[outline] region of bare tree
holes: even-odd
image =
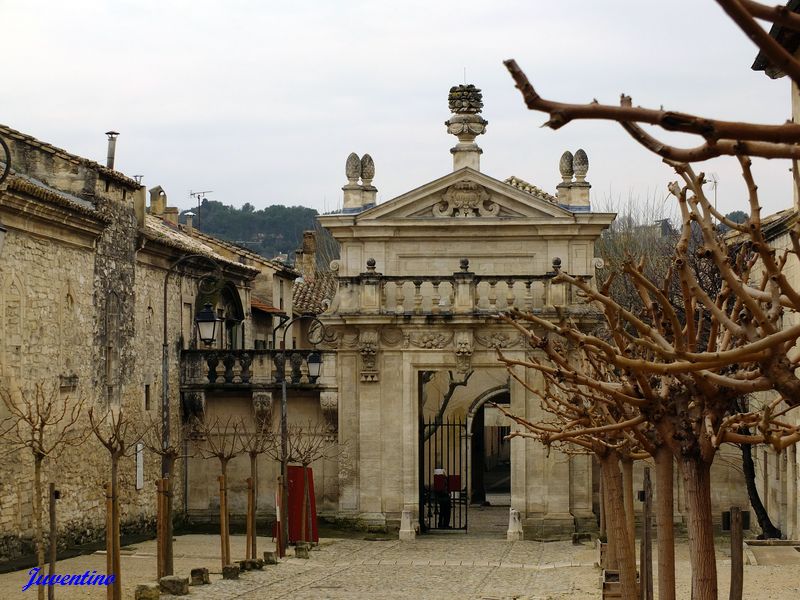
[[[229,514],[227,503],[227,468],[230,461],[244,452],[243,440],[244,426],[241,420],[229,415],[224,421],[218,417],[211,420],[195,420],[193,424],[195,447],[201,456],[206,459],[215,458],[219,461],[220,469],[219,481],[220,485],[220,526],[221,560],[223,567],[231,563]]]
[[[540,343],[546,345],[548,335],[561,335],[589,354],[611,366],[615,377],[609,381],[586,377],[557,362],[555,367],[524,360],[529,368],[547,367],[557,377],[606,395],[608,400],[639,411],[676,458],[687,486],[692,574],[692,594],[695,600],[708,600],[717,598],[717,581],[711,525],[710,466],[721,443],[768,443],[779,451],[800,439],[797,428],[781,418],[800,403],[800,380],[795,376],[796,360],[786,355],[800,337],[800,325],[782,327],[783,312],[800,310],[800,295],[784,273],[787,255],[774,253],[762,232],[759,200],[748,156],[796,159],[800,156],[800,125],[790,122],[776,125],[728,121],[665,110],[634,107],[631,98],[622,94],[620,105],[558,103],[541,97],[513,59],[505,62],[528,108],[549,114],[547,125],[555,130],[577,119],[614,120],[639,143],[672,165],[682,182],[669,186],[681,210],[682,229],[672,265],[682,300],[678,308],[669,301],[668,286],[653,285],[636,264],[628,264],[620,275],[632,279],[645,311],[643,315],[625,308],[608,296],[608,281],[598,287],[562,272],[553,281],[573,286],[601,310],[610,335],[606,338],[586,333],[566,322],[556,325],[530,315],[521,318],[545,332]],[[750,0],[716,0],[773,65],[787,74],[795,84],[800,84],[800,62],[768,35],[755,19],[778,23],[792,31],[800,31],[800,16],[782,7],[772,8]],[[686,163],[724,155],[737,157],[749,200],[749,219],[740,224],[718,212],[701,189],[705,179]],[[697,227],[703,244],[696,250],[715,267],[721,282],[719,293],[708,295],[689,266],[689,239]],[[666,145],[645,130],[642,125],[698,136],[702,144],[691,149]],[[715,237],[714,219],[745,237],[746,248],[731,259],[727,247]],[[734,399],[751,392],[773,392],[775,398],[756,411],[740,413]],[[791,252],[800,257],[800,229],[794,227]]]
[[[122,458],[131,455],[141,437],[134,426],[135,420],[130,418],[129,414],[120,407],[109,407],[102,416],[96,416],[93,407],[89,408],[88,415],[92,432],[109,454],[110,462],[110,482],[105,485],[107,509],[106,529],[108,574],[113,574],[114,578],[111,588],[112,600],[121,600],[122,582],[120,540],[119,465]]]
[[[138,436],[145,449],[162,458],[162,464],[167,464],[167,473],[174,473],[175,463],[181,458],[186,458],[184,444],[190,433],[191,429],[188,424],[183,424],[177,414],[170,428],[173,433],[169,438],[171,442],[165,446],[165,437],[163,433],[163,421],[159,418],[153,418],[148,414],[142,420],[134,424]],[[173,548],[172,540],[173,536],[173,499],[174,495],[172,478],[166,477],[157,481],[157,503],[161,510],[157,510],[157,533],[158,545],[160,552],[157,559],[158,565],[157,572],[159,576],[172,575],[174,571]]]
[[[0,447],[5,447],[5,454],[26,450],[31,453],[34,465],[33,520],[34,538],[39,572],[43,573],[45,562],[42,515],[42,499],[43,493],[42,470],[45,459],[57,460],[66,448],[81,443],[84,439],[77,426],[82,412],[84,401],[83,396],[62,398],[57,383],[50,386],[38,382],[32,390],[13,392],[4,388],[0,389],[0,399],[10,415],[0,423]],[[37,586],[39,600],[44,599],[44,586]],[[54,574],[54,564],[49,569]]]
[[[245,426],[242,433],[242,449],[248,455],[250,462],[250,477],[248,481],[247,526],[247,539],[246,558],[257,559],[257,519],[258,493],[258,456],[266,454],[276,460],[280,459],[280,445],[277,434],[271,427],[271,411],[255,414],[254,426],[252,430],[248,430]]]

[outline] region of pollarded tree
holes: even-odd
[[[43,495],[42,472],[45,459],[55,461],[67,447],[80,444],[85,438],[78,426],[84,402],[83,397],[62,397],[57,383],[50,387],[38,382],[31,390],[11,390],[0,387],[0,398],[9,416],[0,422],[0,449],[5,450],[0,455],[22,451],[31,452],[34,468],[33,478],[34,488],[32,504],[34,539],[39,573],[44,574],[45,553],[42,518],[42,499]],[[37,586],[39,600],[44,598],[44,586]],[[55,565],[51,565],[51,574],[53,574]]]
[[[220,485],[220,524],[221,562],[223,567],[231,563],[229,513],[227,503],[227,469],[231,460],[245,452],[244,439],[245,426],[241,419],[229,416],[225,419],[215,418],[211,420],[195,420],[192,425],[193,432],[191,436],[198,452],[203,458],[210,459],[215,458],[219,461],[220,471],[219,481]]]

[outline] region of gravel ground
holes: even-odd
[[[598,569],[594,566],[595,552],[591,544],[573,546],[570,542],[515,542],[456,534],[422,536],[413,542],[401,542],[397,540],[371,541],[360,539],[323,539],[309,560],[286,558],[279,565],[243,574],[239,581],[221,581],[218,538],[210,535],[188,535],[176,537],[175,546],[175,573],[187,576],[191,568],[205,566],[212,572],[212,585],[192,588],[188,598],[198,600],[267,599],[275,598],[372,600],[463,599],[592,600],[600,598]],[[759,561],[769,560],[777,564],[746,565],[744,597],[749,600],[781,598],[800,598],[800,553],[790,547],[761,554]],[[149,541],[126,549],[122,558],[124,600],[132,600],[135,585],[155,578],[155,542]],[[34,588],[22,592],[21,588],[29,579],[26,571],[0,575],[0,599],[35,598]],[[105,571],[105,555],[96,553],[59,562],[57,572],[75,574],[90,570]],[[688,549],[684,540],[677,546],[678,598],[690,599]],[[104,587],[58,587],[57,600],[105,599]],[[720,578],[720,598],[727,598],[729,556],[721,539],[717,555]],[[233,535],[231,543],[233,557],[244,556],[244,537]],[[261,550],[274,548],[266,537],[258,542]]]

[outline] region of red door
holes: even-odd
[[[303,466],[289,466],[287,475],[289,486],[289,534],[289,544],[301,540],[301,529],[304,493]],[[307,512],[307,518],[310,523],[311,541],[315,542],[319,541],[312,467],[308,466],[307,471],[310,506],[310,512]]]

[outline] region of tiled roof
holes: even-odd
[[[261,273],[259,269],[226,258],[214,251],[211,247],[192,237],[159,218],[151,215],[145,215],[145,226],[142,231],[145,237],[186,252],[200,254],[211,258],[218,262],[237,267],[251,272],[255,275]]]
[[[12,172],[6,183],[8,190],[20,192],[34,197],[90,216],[104,223],[109,223],[109,218],[97,211],[91,202],[56,189],[52,188],[41,182],[25,175]]]
[[[235,243],[211,236],[193,227],[189,232],[185,226],[182,226],[182,230],[185,234],[200,240],[216,244],[255,262],[271,266],[277,270],[285,271],[291,275],[298,276],[301,274],[289,266],[277,260],[269,259]]]
[[[548,201],[555,204],[558,203],[557,198],[538,187],[533,185],[522,179],[512,175],[512,176],[504,180],[505,183],[515,188]]]
[[[798,221],[798,211],[794,208],[790,208],[772,214],[765,217],[761,218],[761,227],[762,233],[767,241],[770,241],[789,231]],[[751,238],[747,235],[736,230],[730,230],[725,235],[725,240],[729,243],[738,243]]]
[[[270,305],[265,301],[261,299],[251,295],[251,308],[269,314],[285,314],[284,311],[276,307]]]
[[[135,190],[139,189],[140,184],[118,171],[109,168],[94,161],[68,152],[62,149],[42,141],[4,125],[0,124],[0,133],[9,138],[20,140],[43,151],[57,156],[75,164],[83,165],[96,170],[107,179],[113,180]]]
[[[297,313],[306,313],[321,314],[329,307],[337,288],[337,278],[333,272],[317,272],[313,278],[295,281],[293,288],[293,310]]]

